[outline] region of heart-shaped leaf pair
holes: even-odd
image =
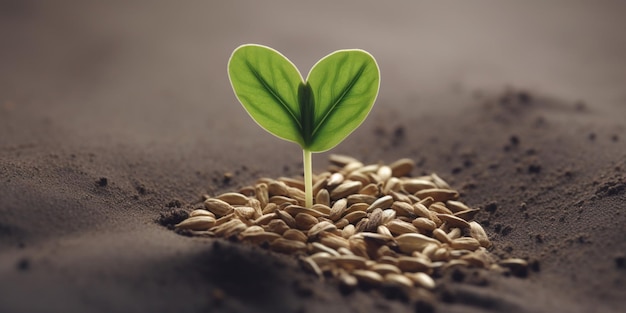
[[[380,81],[379,68],[374,58],[364,50],[338,50],[323,58],[314,65],[305,81],[294,64],[276,50],[262,45],[247,44],[239,47],[233,52],[228,65],[229,78],[235,94],[251,117],[263,128],[277,137],[297,143],[307,152],[321,152],[331,149],[344,139],[361,124],[370,112],[378,93]]]

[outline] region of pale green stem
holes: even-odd
[[[313,195],[312,172],[312,152],[309,150],[303,149],[303,159],[304,173],[305,195],[305,205],[308,209],[313,206]]]

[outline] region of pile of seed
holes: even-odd
[[[175,226],[195,234],[229,238],[243,242],[266,246],[276,252],[299,255],[304,266],[321,277],[335,276],[348,291],[360,285],[372,287],[385,286],[431,290],[437,286],[433,275],[457,267],[469,267],[502,270],[506,267],[514,269],[527,267],[526,260],[510,259],[497,262],[487,249],[491,244],[482,226],[473,219],[478,211],[457,200],[460,195],[436,174],[418,177],[408,177],[416,164],[411,159],[401,159],[389,165],[378,164],[366,165],[351,157],[331,154],[329,170],[314,177],[314,206],[304,207],[305,196],[303,180],[283,177],[276,179],[262,178],[253,186],[244,187],[238,192],[230,192],[205,200],[203,209],[193,210],[187,219]]]

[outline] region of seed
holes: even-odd
[[[316,195],[315,203],[318,204],[322,204],[328,206],[330,206],[330,197],[329,193],[327,189],[321,189]]]
[[[362,166],[362,167],[355,170],[357,172],[365,174],[372,174],[377,172],[380,167],[380,165],[378,164],[368,164],[370,165]]]
[[[275,212],[278,217],[284,221],[287,226],[291,228],[295,228],[296,226],[295,219],[287,212],[282,210],[278,210]]]
[[[461,259],[467,261],[470,265],[478,267],[486,268],[495,262],[493,259],[488,253],[485,248],[480,248],[475,251],[462,256]]]
[[[430,218],[437,226],[438,227],[442,225],[443,225],[443,221],[437,216],[437,213],[430,211],[429,216],[430,214]]]
[[[261,207],[265,207],[269,202],[269,197],[268,188],[267,184],[263,183],[262,183],[255,185],[255,189],[256,199],[260,201]]]
[[[410,204],[413,202],[409,196],[396,191],[390,191],[389,194],[393,197],[394,201],[404,202]]]
[[[308,238],[307,237],[302,231],[295,229],[288,229],[282,234],[283,238],[302,242],[306,242]]]
[[[343,218],[338,221],[334,223],[335,225],[338,229],[342,229],[351,223],[347,220],[348,219]]]
[[[277,216],[276,215],[275,213],[269,213],[261,216],[253,221],[253,224],[258,225],[266,225]]]
[[[263,208],[262,212],[263,214],[274,213],[275,211],[278,207],[278,205],[274,203],[269,203]]]
[[[444,247],[440,247],[436,249],[432,255],[432,256],[431,260],[436,261],[444,261],[448,260],[450,256],[449,253],[448,249]]]
[[[418,272],[416,273],[405,273],[404,275],[413,281],[417,285],[430,290],[435,288],[436,285],[434,280],[427,274],[422,272]]]
[[[421,200],[418,200],[417,203],[419,203],[425,206],[425,207],[429,207],[431,204],[435,202],[435,199],[433,197],[427,196],[429,197],[421,198]],[[420,199],[420,198],[415,197],[415,198]]]
[[[189,215],[189,217],[202,216],[209,216],[215,218],[215,215],[211,212],[207,210],[201,209],[195,209],[197,210],[193,210]]]
[[[330,263],[334,257],[333,255],[327,252],[317,252],[312,254],[310,257],[318,266],[323,267]]]
[[[479,242],[482,247],[489,248],[491,245],[490,241],[483,228],[481,225],[474,221],[470,222],[469,221],[470,229],[470,235]]]
[[[473,251],[477,249],[481,246],[479,242],[475,239],[471,237],[460,237],[462,238],[457,238],[452,240],[450,244],[451,247],[455,249],[464,249],[468,250]]]
[[[334,221],[336,221],[340,219],[343,213],[343,212],[347,207],[347,200],[345,199],[340,199],[335,202],[331,208],[330,215],[329,213],[329,218]]]
[[[389,237],[393,237],[393,236],[389,229],[384,225],[379,225],[377,228],[376,232],[382,235]]]
[[[451,244],[451,240],[446,233],[446,232],[441,229],[437,228],[432,231],[433,237],[443,243]]]
[[[415,166],[415,162],[411,159],[407,158],[403,158],[394,162],[389,165],[392,171],[392,175],[395,177],[401,177],[409,175]]]
[[[342,237],[346,238],[346,239],[351,237],[355,232],[355,226],[351,224],[350,224],[346,226],[342,229]]]
[[[418,232],[417,228],[410,223],[406,222],[396,219],[386,224],[387,227],[393,235],[394,234],[399,235],[409,233],[416,233]]]
[[[310,208],[322,214],[319,216],[328,217],[331,211],[331,209],[328,205],[320,204],[315,204]]]
[[[360,220],[367,216],[367,213],[363,211],[354,211],[344,216],[344,218],[348,220],[350,222],[348,223],[354,224]]]
[[[299,213],[295,215],[294,220],[295,218],[296,228],[297,228],[301,230],[308,230],[318,223],[318,219],[309,214],[305,213]]]
[[[428,244],[427,244],[422,251],[422,254],[428,258],[429,260],[433,260],[435,253],[439,247],[440,246],[432,243]]]
[[[415,212],[414,207],[410,204],[406,202],[395,201],[391,206],[391,208],[395,211],[397,216],[415,217]]]
[[[356,277],[359,282],[360,283],[367,286],[377,286],[381,284],[383,280],[383,277],[379,274],[373,271],[367,270],[354,270],[352,273],[353,276]]]
[[[337,250],[338,253],[342,255],[354,255],[354,254],[349,248],[343,247],[339,247]]]
[[[454,259],[447,262],[443,265],[442,269],[445,271],[447,271],[454,268],[458,268],[459,267],[464,268],[469,266],[469,263],[465,260],[458,259]]]
[[[402,273],[402,271],[396,266],[392,264],[378,263],[369,268],[369,269],[378,273],[383,276],[387,274],[393,273],[398,274]]]
[[[238,190],[238,192],[245,196],[250,197],[254,197],[255,195],[255,187],[251,186],[244,186]],[[209,197],[207,196],[204,200],[205,200],[211,197]]]
[[[338,166],[344,166],[350,163],[360,162],[359,161],[359,160],[349,156],[337,154],[331,154],[329,157],[329,161],[333,164],[337,165]]]
[[[377,198],[373,196],[362,194],[352,194],[354,195],[350,195],[347,197],[348,205],[354,205],[352,204],[362,203],[371,204],[377,200]]]
[[[343,174],[339,173],[333,173],[327,180],[327,186],[328,188],[332,188],[337,186],[344,182],[345,178],[344,178]]]
[[[325,188],[327,185],[327,179],[330,175],[330,173],[325,173],[329,175],[319,175],[317,181],[314,180],[315,182],[313,186],[312,194],[316,195],[317,196],[321,190],[326,190]],[[328,191],[325,192],[328,193]]]
[[[359,191],[359,194],[369,195],[371,196],[378,197],[380,194],[380,189],[378,185],[371,183],[369,184],[368,184]]]
[[[393,202],[393,197],[392,197],[388,195],[378,199],[374,202],[367,208],[367,212],[370,212],[377,208],[383,209],[389,209]]]
[[[386,235],[378,233],[368,232],[362,232],[354,235],[353,237],[361,238],[367,241],[376,243],[377,244],[381,245],[385,245],[394,240],[395,239],[391,236]]]
[[[338,257],[340,255],[336,250],[325,245],[319,242],[313,242],[310,244],[310,248],[311,252],[315,253],[320,252],[325,252],[329,254],[334,257]]]
[[[242,232],[240,235],[240,239],[243,241],[249,242],[250,243],[259,245],[265,242],[271,243],[271,242],[282,237],[279,234],[271,232],[262,232],[246,233]]]
[[[414,282],[410,279],[404,275],[397,273],[389,273],[384,276],[384,279],[385,283],[395,286],[403,288],[411,288],[414,286]]]
[[[387,210],[383,210],[381,222],[381,224],[386,224],[392,220],[395,219],[396,215],[396,211],[392,209],[385,209]]]
[[[349,243],[347,239],[329,232],[323,232],[319,234],[320,240],[321,243],[336,250],[337,250],[342,247],[347,248],[349,248]]]
[[[352,162],[347,164],[342,168],[341,172],[342,172],[347,175],[348,174],[363,167],[364,165],[363,163],[356,161],[358,162]]]
[[[437,188],[435,184],[427,180],[417,179],[406,179],[408,180],[403,180],[401,184],[403,190],[409,193],[414,194],[419,191],[421,190]]]
[[[450,215],[454,214],[442,203],[440,202],[436,202],[432,204],[429,207],[430,210],[440,214],[446,214]]]
[[[255,212],[254,208],[250,207],[235,207],[234,210],[235,216],[241,220],[245,222],[245,221],[254,219],[254,217],[256,212]]]
[[[249,198],[247,205],[249,207],[253,208],[254,212],[253,217],[255,219],[263,215],[261,203],[258,199],[254,198]]]
[[[389,166],[383,165],[384,166],[380,166],[377,172],[377,175],[380,177],[381,181],[386,181],[392,177],[392,170]]]
[[[279,177],[278,180],[284,183],[289,187],[298,188],[296,189],[304,190],[304,183],[302,179],[298,179],[287,177]]]
[[[380,208],[376,208],[371,214],[370,212],[368,220],[363,226],[363,230],[361,231],[370,232],[374,232],[376,231],[378,226],[381,225],[382,221],[382,212],[383,212]]]
[[[357,171],[350,173],[347,177],[348,180],[357,181],[361,182],[364,185],[366,185],[370,183],[371,181],[369,177],[365,174],[361,172],[355,172]]]
[[[398,261],[397,257],[392,256],[388,255],[383,255],[385,256],[381,256],[378,260],[379,264],[389,264],[397,266],[398,262]]]
[[[383,193],[384,194],[388,195],[392,192],[396,192],[402,190],[401,180],[395,177],[392,177],[385,181],[384,180]]]
[[[273,232],[282,235],[285,231],[289,229],[289,226],[281,219],[272,219],[267,225],[267,231]]]
[[[207,230],[214,226],[216,222],[215,218],[210,216],[200,215],[196,215],[198,216],[193,216],[186,219],[180,223],[176,224],[175,227],[180,229],[201,230]]]
[[[217,236],[226,237],[230,237],[234,235],[238,235],[239,233],[243,231],[247,228],[246,224],[245,224],[238,219],[233,219],[219,226],[215,226],[211,229]]]
[[[311,207],[304,207],[304,186],[302,178],[261,178],[252,186],[244,187],[238,192],[225,193],[213,198],[205,197],[205,208],[192,211],[189,218],[176,226],[182,228],[194,218],[208,218],[209,224],[192,230],[192,234],[228,237],[254,244],[269,243],[270,250],[285,253],[307,253],[311,255],[299,258],[302,268],[319,276],[332,276],[340,279],[342,288],[353,288],[359,283],[365,286],[388,286],[406,288],[417,286],[424,288],[415,292],[429,293],[437,285],[430,275],[460,266],[469,266],[504,271],[507,267],[517,275],[519,269],[525,270],[528,266],[526,261],[519,259],[504,260],[499,265],[485,248],[491,245],[483,227],[473,220],[478,211],[457,200],[460,195],[436,174],[414,178],[408,177],[416,164],[410,159],[401,159],[389,165],[377,164],[366,165],[350,157],[335,155],[335,161],[328,171],[313,177],[315,204]]]
[[[267,186],[268,190],[268,194],[270,197],[277,196],[286,196],[288,195],[288,191],[287,186],[284,182],[276,181],[271,181]]]
[[[367,203],[357,203],[353,204],[347,208],[342,212],[342,216],[344,216],[350,213],[357,211],[361,211],[365,212],[369,206]]]
[[[231,220],[234,218],[234,213],[230,213],[230,214],[225,215],[217,219],[216,220],[215,226],[218,226],[230,221]]]
[[[462,233],[460,228],[452,228],[447,235],[451,240],[456,239],[461,237],[461,233]]]
[[[262,227],[257,225],[252,225],[254,226],[250,226],[239,234],[242,236],[246,234],[258,233],[262,233],[265,232],[263,228]]]
[[[426,197],[431,197],[437,202],[445,202],[449,200],[453,200],[458,198],[459,196],[458,192],[453,190],[447,189],[433,188],[435,189],[426,189],[417,191],[414,195],[423,200]]]
[[[216,217],[221,217],[228,214],[232,213],[234,209],[231,205],[224,201],[218,199],[212,198],[205,201],[204,200],[204,205],[207,210],[215,214]]]
[[[363,237],[359,238],[357,235],[353,236],[348,239],[350,247],[350,250],[356,255],[358,255],[364,257],[369,257],[369,256],[367,252],[367,246]]]
[[[358,282],[357,278],[351,275],[347,274],[344,274],[339,276],[341,289],[345,294],[354,290],[358,284]]]
[[[270,249],[273,251],[283,253],[287,253],[304,252],[306,249],[306,244],[302,242],[298,241],[285,239],[284,238],[280,238],[275,240],[270,243]]]
[[[298,202],[303,202],[305,199],[305,195],[304,191],[294,187],[289,187],[287,188],[288,192],[288,196],[294,199],[298,200]]]
[[[450,200],[446,202],[446,206],[453,212],[455,213],[463,211],[470,210],[470,208],[462,202],[458,201]]]
[[[412,205],[414,214],[420,217],[424,217],[425,218],[430,219],[431,215],[430,212],[426,206],[420,203],[416,203]]]
[[[397,265],[400,270],[404,272],[424,272],[429,270],[430,266],[430,261],[425,260],[421,258],[416,257],[404,256],[400,256],[397,260]]]
[[[236,192],[229,192],[220,195],[216,197],[218,199],[228,203],[228,204],[233,205],[246,205],[248,202],[248,197]]]
[[[431,178],[434,184],[439,188],[446,189],[450,189],[450,188],[449,184],[439,177],[437,174],[433,173],[431,174]]]
[[[470,226],[470,224],[466,221],[460,218],[453,215],[445,214],[437,214],[437,217],[448,224],[449,226],[463,229],[471,227]]]
[[[295,205],[298,204],[298,200],[285,196],[271,196],[269,200],[271,204],[272,203],[273,203],[277,205],[281,205],[286,203]]]
[[[332,262],[341,268],[351,271],[357,269],[366,269],[366,259],[362,257],[355,255],[341,255],[334,258]]]
[[[425,248],[429,244],[434,244],[439,245],[439,241],[435,239],[426,236],[418,233],[406,233],[397,237],[396,241],[400,250],[404,253],[410,254],[415,251],[420,251]]]
[[[345,181],[338,186],[332,191],[330,195],[332,200],[335,200],[347,197],[348,195],[353,194],[359,191],[362,187],[362,183],[357,181]]]
[[[419,229],[427,231],[432,231],[436,229],[436,223],[431,220],[427,218],[421,217],[419,217],[414,220],[413,220],[412,224]]]
[[[327,216],[327,215],[320,212],[311,208],[307,208],[302,206],[296,205],[287,205],[289,206],[285,207],[284,211],[293,216],[298,215],[296,214],[302,213],[310,215],[314,217]]]
[[[337,229],[335,225],[327,221],[323,221],[318,223],[309,229],[307,234],[309,238],[312,238],[318,235],[323,231],[332,231]]]

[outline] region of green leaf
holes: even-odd
[[[237,97],[252,118],[267,131],[278,137],[300,144],[305,151],[320,152],[331,149],[344,139],[361,124],[370,112],[378,93],[380,78],[379,70],[375,60],[370,54],[362,50],[339,50],[325,57],[315,64],[305,83],[293,63],[278,52],[268,47],[257,45],[243,45],[236,49],[229,60],[228,69],[231,84]]]
[[[303,79],[295,66],[290,61],[277,51],[268,47],[248,44],[238,47],[231,56],[228,65],[228,71],[231,84],[238,99],[252,118],[264,129],[277,137],[303,145],[304,143],[301,133],[301,113],[298,96],[299,86],[303,84]]]
[[[307,83],[312,89],[315,108],[311,138],[307,148],[314,152],[321,152],[331,149],[343,140],[361,124],[370,112],[378,93],[380,80],[379,70],[375,59],[368,53],[362,50],[339,50],[321,59],[312,69],[307,78]]]

